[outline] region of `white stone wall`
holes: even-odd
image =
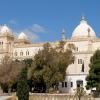
[[[88,74],[89,68],[90,59],[92,55],[92,54],[76,53],[75,55],[75,59],[74,63],[73,63],[70,65],[68,67],[66,71],[67,74]],[[82,70],[82,65],[84,62],[84,72],[80,71]],[[78,63],[79,58],[80,59],[82,60],[82,63]]]
[[[94,41],[93,46],[94,51],[97,51],[95,50],[100,49],[100,42],[95,42]]]
[[[38,47],[19,47],[21,48],[17,47],[19,48],[14,48],[13,53],[14,60],[15,59],[21,59],[24,58],[22,59],[29,58],[33,58],[36,53],[39,53],[37,52],[43,48],[44,47],[40,47],[36,46]],[[23,52],[23,55],[21,55],[21,52]],[[17,55],[15,53],[16,51]],[[29,52],[29,54],[26,53]]]
[[[86,87],[86,80],[85,80],[87,75],[83,74],[84,75],[80,74],[82,75],[78,74],[72,74],[74,75],[70,75],[66,76],[66,78],[64,82],[64,83],[67,82],[67,87],[63,86],[65,87],[62,87],[62,83],[60,83],[59,88],[60,91],[66,93],[70,93],[71,94],[75,93],[77,86],[76,80],[77,81],[78,80],[82,80],[83,82],[84,91],[86,91],[86,93],[90,93],[90,90],[86,90],[85,85]],[[71,81],[73,85],[71,88]]]

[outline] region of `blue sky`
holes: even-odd
[[[32,41],[35,42],[52,41],[56,41],[61,39],[61,32],[62,28],[65,28],[66,32],[66,38],[70,38],[75,27],[78,25],[82,14],[84,14],[84,15],[88,21],[88,23],[92,26],[96,33],[99,38],[100,36],[100,0],[0,0],[0,24],[6,24],[13,30],[14,34],[18,34],[19,32],[23,31],[27,33],[30,38],[31,36]]]

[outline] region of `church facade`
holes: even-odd
[[[66,43],[65,47],[66,46],[71,43],[72,44],[74,44],[76,48],[75,53],[74,51],[75,61],[70,65],[69,65],[66,71],[66,77],[64,82],[60,83],[59,84],[59,89],[61,92],[70,93],[74,93],[77,87],[81,85],[83,86],[86,93],[87,93],[91,92],[85,88],[86,84],[86,79],[85,81],[87,74],[88,76],[89,69],[89,65],[91,56],[92,56],[95,51],[95,50],[100,49],[100,39],[96,37],[96,35],[93,29],[92,28],[85,19],[83,16],[79,24],[74,30],[70,39],[65,39],[64,34],[64,30],[62,33],[62,38]],[[5,55],[9,55],[10,56],[14,59],[18,59],[33,58],[36,53],[43,48],[43,44],[45,43],[31,43],[28,38],[26,34],[23,32],[20,33],[18,37],[19,38],[15,38],[13,34],[12,35],[12,30],[7,26],[5,25],[0,27],[0,62],[4,56],[5,58]],[[59,41],[57,42],[49,42],[53,45],[55,45],[60,42]]]

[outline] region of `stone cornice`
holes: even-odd
[[[93,51],[76,51],[78,52],[74,52],[74,54],[93,54],[95,52]]]
[[[44,43],[35,43],[33,44],[29,44],[17,45],[13,46],[16,48],[21,48],[34,47],[43,47]]]
[[[78,74],[76,73],[74,74],[66,74],[66,76],[79,76],[84,75],[88,75],[88,73],[82,73]]]
[[[13,34],[0,34],[0,37],[10,37],[14,38]]]
[[[76,42],[87,41],[96,42],[100,42],[100,38],[78,38],[76,39],[68,39],[64,41],[67,42]]]

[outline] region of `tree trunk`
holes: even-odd
[[[79,95],[79,100],[81,100],[81,97]]]

